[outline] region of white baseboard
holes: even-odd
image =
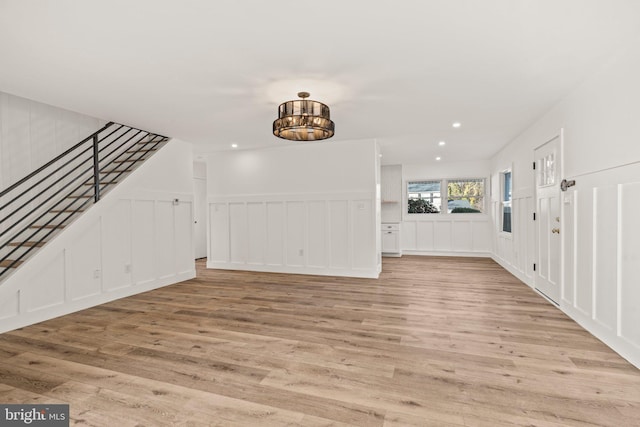
[[[207,262],[207,268],[214,269],[220,269],[242,271],[277,273],[310,275],[333,276],[338,276],[362,278],[379,278],[377,266],[375,266],[371,269],[355,269],[297,266],[250,264],[238,263],[238,264],[214,262]]]
[[[491,254],[488,252],[472,252],[450,251],[452,252],[444,251],[429,251],[409,250],[403,249],[402,255],[407,255],[430,256],[436,256],[459,257],[491,257]]]

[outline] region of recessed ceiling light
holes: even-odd
[[[441,157],[439,156],[435,158],[436,161],[440,161],[441,159]]]
[[[379,154],[380,159],[383,155],[381,154]]]
[[[439,141],[438,145],[441,146],[447,145],[446,144],[446,142],[444,141]]]
[[[454,122],[453,124],[452,122],[452,127],[457,128],[461,127],[461,123],[459,122]]]
[[[232,144],[231,145],[232,148],[237,148],[238,146],[238,144],[234,143]]]

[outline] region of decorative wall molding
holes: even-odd
[[[637,219],[640,208],[640,164],[636,163],[591,174],[584,174],[577,179],[577,185],[563,194],[565,263],[563,286],[561,291],[560,308],[575,320],[634,364],[640,367],[640,290],[638,279],[640,275],[640,238],[640,226]]]
[[[403,221],[401,230],[402,234],[401,238],[402,252],[408,254],[439,254],[443,255],[470,254],[474,256],[481,256],[491,252],[490,222],[488,215],[474,218],[468,215],[457,217],[451,216],[445,219],[440,218],[427,220]]]
[[[375,196],[370,193],[341,193],[317,194],[290,194],[223,197],[208,197],[208,268],[215,268],[288,273],[349,276],[354,277],[378,277],[377,258],[375,236]]]
[[[512,233],[505,233],[501,231],[500,214],[500,202],[492,201],[493,220],[492,224],[493,246],[493,259],[529,286],[533,287],[533,271],[535,242],[534,241],[534,224],[532,215],[535,209],[533,195],[526,192],[513,192],[512,203]]]
[[[175,163],[190,157],[187,144],[177,142],[170,143],[148,160],[39,251],[0,286],[0,333],[124,297],[195,277],[195,266],[193,252],[193,193],[144,188],[144,182],[158,182],[157,175],[165,174],[167,163]],[[176,170],[174,180],[183,175],[190,184],[191,168],[187,170]]]

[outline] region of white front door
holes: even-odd
[[[201,178],[194,178],[195,195],[194,196],[194,251],[196,259],[207,257],[206,220],[206,180]]]
[[[558,303],[560,297],[561,279],[561,203],[560,182],[562,161],[561,156],[561,136],[558,136],[535,150],[536,210],[536,270],[534,274],[535,282],[535,288],[545,295],[554,302]]]

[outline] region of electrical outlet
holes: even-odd
[[[299,256],[303,256],[304,255],[304,251],[303,249],[299,249]]]
[[[131,264],[125,264],[124,268],[124,272],[127,273],[131,273],[132,269]]]
[[[93,278],[95,279],[99,279],[101,275],[101,270],[97,269],[95,271],[94,269]]]

